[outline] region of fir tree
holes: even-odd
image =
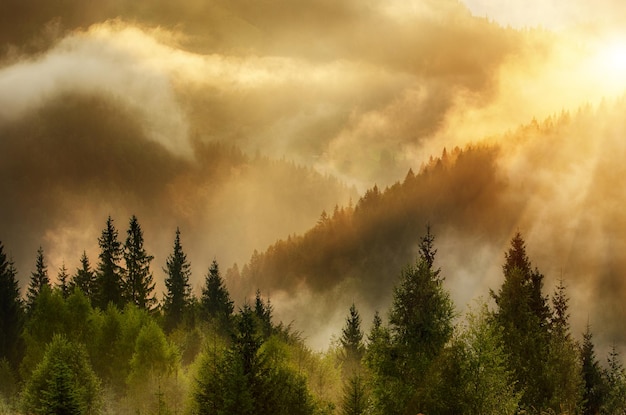
[[[130,219],[129,227],[123,253],[126,266],[126,279],[124,285],[124,297],[126,301],[136,305],[140,308],[149,310],[154,306],[157,301],[153,293],[155,286],[150,268],[150,263],[155,257],[148,255],[144,247],[143,233],[135,214]]]
[[[96,292],[97,292],[97,283],[96,276],[91,267],[91,266],[85,250],[80,259],[81,266],[76,271],[75,275],[74,275],[70,284],[70,292],[76,287],[81,290],[86,297],[94,304]]]
[[[100,383],[92,369],[87,354],[82,346],[71,342],[61,335],[55,335],[47,346],[43,357],[24,386],[23,392],[21,396],[21,403],[25,413],[48,415],[49,414],[84,414],[88,415],[100,413]]]
[[[165,281],[165,285],[167,290],[164,301],[164,311],[167,330],[171,330],[182,322],[185,312],[189,309],[191,302],[191,288],[189,283],[189,279],[191,275],[190,265],[184,252],[180,240],[180,231],[177,227],[173,251],[167,259],[164,271],[167,275]]]
[[[607,359],[607,366],[604,377],[606,380],[607,391],[601,413],[609,415],[626,415],[626,372],[620,360],[620,356],[614,343]]]
[[[354,303],[350,307],[349,313],[344,326],[342,329],[342,334],[340,338],[340,342],[342,346],[342,358],[345,371],[350,375],[357,372],[364,354],[363,333],[361,329],[361,322],[359,314]]]
[[[272,318],[273,308],[271,304],[269,298],[266,303],[261,296],[261,292],[257,289],[255,297],[255,303],[254,312],[260,323],[260,328],[263,335],[266,340],[271,334],[273,329],[272,322]]]
[[[583,341],[580,354],[581,358],[583,382],[584,382],[583,403],[583,415],[595,415],[599,414],[604,402],[605,392],[605,386],[601,368],[595,354],[592,334],[590,326],[588,324],[586,330],[583,336]]]
[[[20,350],[23,348],[20,346],[23,321],[23,305],[17,279],[17,272],[12,261],[7,259],[3,245],[0,241],[0,360],[5,359],[9,362],[13,369],[16,369],[19,362]]]
[[[414,266],[409,266],[402,271],[398,285],[394,289],[393,303],[389,314],[389,345],[376,344],[368,360],[374,374],[373,391],[374,399],[382,413],[395,414],[424,411],[425,398],[420,395],[420,385],[424,384],[424,377],[439,354],[452,335],[452,319],[454,315],[454,308],[448,293],[444,289],[440,270],[434,268],[435,251],[433,247],[434,238],[429,229],[420,244],[420,256]],[[382,330],[378,335],[382,335],[386,332]]]
[[[358,374],[353,374],[344,385],[343,390],[343,394],[341,404],[341,415],[360,415],[366,413],[368,398],[366,385],[362,375]]]
[[[37,252],[36,269],[31,275],[31,279],[28,287],[27,296],[27,309],[31,310],[39,294],[44,286],[47,286],[51,288],[47,268],[45,261],[43,248],[40,246]]]
[[[121,260],[123,251],[122,246],[118,239],[118,232],[114,226],[113,219],[109,216],[106,223],[106,226],[98,240],[100,248],[99,261],[96,274],[97,282],[97,299],[96,304],[100,309],[105,310],[110,302],[119,308],[123,307],[123,299],[122,295],[123,283],[123,270],[119,264]]]
[[[62,295],[65,299],[69,296],[70,292],[70,285],[68,280],[69,276],[64,261],[57,275],[57,288],[61,291]]]
[[[532,270],[530,261],[526,253],[525,244],[519,232],[512,239],[510,249],[505,254],[504,275],[505,279],[498,293],[491,292],[497,306],[494,318],[503,329],[503,341],[508,358],[508,368],[514,373],[517,380],[518,391],[524,391],[520,405],[524,409],[529,410],[534,409],[538,410],[547,409],[551,398],[551,389],[544,365],[548,358],[549,349],[550,309],[546,298],[542,295],[543,275],[537,270]]]
[[[582,402],[582,393],[583,389],[581,367],[577,346],[571,337],[570,331],[568,298],[563,280],[561,279],[552,298],[553,310],[551,325],[550,340],[548,346],[548,357],[544,364],[544,372],[547,376],[547,384],[549,388],[549,408],[557,413],[577,413]]]
[[[204,318],[217,324],[220,330],[228,330],[234,309],[233,302],[230,298],[228,291],[220,274],[218,263],[214,260],[211,265],[205,279],[205,284],[202,290],[201,303],[201,310]]]

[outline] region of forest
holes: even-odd
[[[24,299],[21,295],[16,267],[0,243],[1,413],[48,414],[516,414],[626,414],[626,373],[615,345],[607,357],[597,357],[590,323],[580,339],[571,330],[568,292],[562,279],[550,295],[545,293],[543,274],[530,262],[522,234],[516,233],[504,255],[501,286],[475,302],[462,316],[457,312],[445,284],[445,258],[438,258],[434,233],[428,225],[419,243],[414,261],[405,266],[396,280],[389,309],[376,313],[370,325],[363,322],[356,303],[346,310],[343,328],[331,339],[329,349],[317,353],[307,346],[302,333],[274,319],[271,299],[258,292],[235,307],[217,261],[213,260],[205,276],[200,297],[193,295],[189,282],[191,263],[183,248],[183,236],[177,228],[172,249],[163,268],[166,289],[161,302],[156,299],[153,257],[146,251],[141,224],[133,215],[123,239],[110,216],[98,240],[100,252],[95,266],[83,251],[79,268],[72,272],[62,265],[55,278],[50,275],[43,249],[39,248]],[[368,202],[364,196],[354,210]]]

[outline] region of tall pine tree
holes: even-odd
[[[443,284],[439,269],[433,268],[436,252],[434,248],[434,237],[427,227],[427,233],[420,241],[420,256],[414,266],[409,266],[402,271],[398,285],[394,289],[393,303],[389,314],[389,345],[379,344],[373,345],[376,351],[368,356],[368,363],[374,375],[373,384],[373,392],[374,400],[381,413],[392,414],[416,413],[430,409],[425,407],[427,400],[422,394],[426,375],[432,364],[439,355],[450,338],[453,330],[452,321],[454,314],[454,306]],[[379,329],[378,336],[383,335],[387,331]]]
[[[99,261],[96,274],[97,282],[96,304],[100,309],[105,310],[110,302],[119,308],[123,307],[123,270],[119,264],[123,253],[122,246],[118,239],[118,232],[113,223],[113,219],[109,216],[106,223],[106,226],[98,240],[100,248]]]
[[[340,342],[342,346],[342,360],[344,371],[347,375],[351,375],[357,373],[365,351],[365,348],[363,342],[363,333],[361,329],[361,319],[354,302],[349,309],[349,314],[346,319],[344,327],[342,329],[342,334],[340,338]]]
[[[19,363],[21,336],[23,321],[23,306],[17,279],[17,272],[12,261],[7,259],[3,245],[0,241],[0,360],[6,359],[15,371]]]
[[[173,251],[167,259],[164,271],[167,275],[165,281],[166,291],[163,308],[164,309],[166,329],[170,330],[174,328],[182,322],[186,311],[189,309],[192,297],[189,279],[191,275],[190,264],[183,250],[180,239],[180,231],[177,227]]]
[[[127,236],[124,246],[124,252],[123,254],[126,266],[126,278],[124,284],[124,297],[126,301],[136,305],[140,308],[150,310],[155,305],[157,301],[153,293],[155,285],[150,267],[150,263],[155,257],[148,255],[144,247],[143,233],[141,228],[135,215],[133,215],[130,220]]]
[[[520,406],[527,411],[548,409],[551,399],[551,390],[548,377],[544,370],[544,364],[548,360],[549,342],[550,309],[546,298],[542,295],[543,277],[537,269],[532,270],[530,261],[526,253],[525,243],[520,233],[517,233],[512,240],[510,249],[505,254],[505,262],[503,269],[505,279],[498,293],[491,292],[497,306],[494,317],[503,329],[503,341],[508,357],[508,368],[514,373],[517,380],[518,391],[523,392]]]
[[[57,288],[62,292],[63,298],[67,299],[70,293],[70,282],[68,281],[69,275],[66,267],[64,261],[61,267],[58,272],[57,277]]]
[[[27,309],[31,310],[39,294],[44,286],[51,287],[44,255],[43,247],[38,248],[36,262],[36,269],[31,275],[31,279],[28,287],[27,296]]]
[[[70,291],[73,291],[75,287],[81,290],[86,297],[91,301],[92,305],[94,304],[97,287],[96,275],[92,269],[85,250],[79,260],[81,265],[76,271],[70,283]]]
[[[577,346],[570,334],[568,298],[563,280],[561,278],[552,298],[552,311],[550,338],[548,346],[548,358],[544,365],[544,371],[547,375],[550,399],[549,404],[550,409],[556,413],[577,413],[582,402],[582,393],[583,389],[581,367]]]
[[[596,357],[594,348],[593,337],[590,326],[588,324],[586,330],[583,336],[583,341],[580,354],[581,358],[584,387],[583,398],[583,415],[595,415],[599,414],[605,399],[606,389],[601,367]]]
[[[233,314],[234,306],[228,291],[220,274],[218,263],[214,260],[211,265],[205,279],[205,284],[202,290],[201,303],[201,310],[204,318],[217,324],[220,330],[228,330],[231,320]]]

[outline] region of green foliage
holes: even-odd
[[[415,265],[404,269],[394,290],[393,302],[389,314],[389,329],[382,329],[380,321],[376,322],[370,340],[373,351],[369,353],[368,364],[373,374],[373,391],[374,403],[380,413],[397,414],[425,411],[429,400],[428,391],[420,386],[425,384],[425,377],[449,340],[453,332],[452,319],[454,315],[454,308],[448,293],[443,288],[440,270],[433,267],[436,252],[433,248],[434,238],[429,227],[420,244],[420,256]]]
[[[150,322],[150,317],[145,310],[140,309],[130,303],[121,311],[111,303],[105,312],[99,312],[98,323],[100,328],[96,339],[92,356],[96,373],[110,386],[118,393],[122,392],[131,370],[131,360],[135,351],[136,341],[143,327]]]
[[[119,308],[123,307],[123,269],[119,266],[123,253],[122,246],[118,239],[118,232],[113,223],[113,219],[109,216],[107,219],[106,226],[98,240],[100,251],[96,274],[96,305],[102,310],[106,310],[110,302]]]
[[[344,384],[342,401],[341,404],[341,415],[360,415],[365,413],[367,409],[368,399],[367,387],[362,375],[358,374],[353,374]]]
[[[0,243],[0,361],[7,360],[13,368],[17,368],[21,355],[21,340],[20,335],[22,330],[24,313],[17,278],[17,272],[12,261],[8,260],[1,242]]]
[[[552,298],[553,312],[547,359],[544,363],[544,368],[550,389],[550,399],[548,403],[549,408],[556,413],[570,414],[580,412],[582,402],[583,384],[581,363],[578,348],[570,334],[568,298],[563,280],[560,281]]]
[[[44,256],[43,247],[38,248],[36,262],[36,270],[32,272],[31,277],[27,291],[27,296],[26,305],[29,312],[31,311],[37,298],[44,287],[51,287]]]
[[[607,390],[604,403],[601,409],[601,414],[612,415],[622,415],[626,414],[626,372],[620,360],[620,356],[616,349],[615,345],[613,345],[607,360],[608,365],[604,372],[604,377],[606,381]]]
[[[66,267],[64,262],[58,272],[57,279],[57,287],[61,292],[63,297],[66,298],[69,296],[70,292],[69,275]]]
[[[123,254],[126,266],[125,273],[125,280],[123,286],[123,297],[126,302],[129,302],[143,309],[150,310],[153,308],[157,301],[153,293],[155,285],[152,274],[150,270],[150,264],[154,257],[150,255],[148,255],[144,247],[143,232],[135,215],[133,215],[130,220],[127,238],[124,245]]]
[[[81,266],[76,271],[70,283],[70,291],[74,292],[74,288],[78,288],[90,301],[93,306],[95,304],[97,289],[97,284],[96,275],[91,268],[89,260],[85,251],[84,250],[80,260]]]
[[[49,286],[45,285],[32,304],[23,332],[23,336],[25,347],[25,354],[20,366],[20,372],[23,379],[28,379],[37,365],[42,359],[46,349],[46,345],[52,340],[55,334],[63,334],[66,330],[68,319],[67,310],[65,306],[65,302],[60,291],[56,290],[53,291]]]
[[[167,259],[164,270],[167,275],[165,280],[166,292],[163,305],[166,329],[170,331],[182,323],[185,313],[189,311],[192,297],[191,288],[189,281],[191,274],[190,265],[184,252],[180,240],[180,231],[177,227],[173,251]]]
[[[353,302],[350,308],[348,317],[346,319],[344,327],[342,329],[342,334],[340,338],[340,342],[343,348],[341,356],[342,363],[347,373],[350,374],[357,372],[364,354],[365,350],[363,342],[363,333],[361,329],[361,323],[360,316]]]
[[[194,391],[194,400],[198,414],[312,414],[314,408],[312,399],[308,392],[305,379],[287,366],[281,363],[280,354],[274,353],[273,365],[269,365],[266,355],[260,350],[264,340],[260,337],[254,312],[247,304],[240,310],[232,344],[228,349],[219,349],[214,347],[205,354],[197,376]]]
[[[502,344],[502,330],[492,318],[485,304],[481,304],[478,310],[469,312],[466,317],[467,324],[453,342],[452,350],[460,371],[460,375],[457,379],[457,384],[461,388],[456,395],[461,408],[461,413],[468,415],[491,414],[512,414],[516,412],[520,396],[515,390],[515,381],[512,373],[507,367],[507,357]],[[448,396],[444,401],[450,402],[449,394],[444,390],[443,397]]]
[[[505,279],[498,293],[491,293],[498,307],[494,315],[498,323],[503,329],[503,343],[508,356],[508,368],[515,373],[515,377],[518,381],[517,390],[523,393],[520,407],[530,411],[540,411],[549,407],[552,389],[549,383],[548,375],[543,368],[544,363],[548,360],[549,348],[550,309],[542,293],[543,277],[537,270],[531,270],[531,264],[526,254],[524,241],[518,232],[512,240],[510,250],[505,254],[504,275]]]
[[[51,342],[47,347],[43,358],[26,384],[21,399],[21,403],[25,412],[36,414],[98,414],[100,406],[100,383],[90,366],[86,352],[81,345],[69,342],[64,336],[55,335]]]
[[[202,294],[200,304],[202,314],[205,319],[216,324],[221,331],[225,333],[229,331],[234,308],[233,302],[230,298],[229,293],[220,274],[218,263],[214,259],[205,278],[205,283],[202,289]]]
[[[599,413],[604,403],[606,392],[606,386],[600,365],[596,357],[593,342],[593,337],[589,324],[583,336],[583,341],[580,354],[582,365],[582,375],[584,384],[583,399],[583,406],[582,411],[583,415],[594,415]]]

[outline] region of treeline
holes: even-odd
[[[418,260],[403,269],[393,290],[393,301],[384,320],[377,312],[368,333],[364,333],[357,306],[351,306],[338,339],[325,353],[313,353],[290,327],[273,322],[273,305],[257,291],[254,301],[236,309],[215,261],[209,267],[199,299],[189,289],[190,265],[182,247],[180,232],[176,232],[173,249],[165,264],[166,292],[162,305],[155,300],[150,256],[143,247],[142,229],[133,215],[123,245],[110,217],[99,239],[101,251],[94,271],[83,252],[81,265],[71,277],[62,266],[55,286],[51,285],[42,249],[38,252],[26,299],[21,298],[15,268],[0,245],[1,346],[0,385],[4,413],[67,414],[125,413],[252,414],[547,414],[626,414],[626,374],[615,346],[603,365],[596,355],[590,325],[578,343],[570,331],[567,291],[562,280],[550,297],[543,292],[543,275],[530,263],[521,234],[515,235],[505,256],[502,286],[489,294],[494,302],[481,301],[462,318],[457,317],[440,269],[435,266],[436,248],[430,228],[420,240]]]

